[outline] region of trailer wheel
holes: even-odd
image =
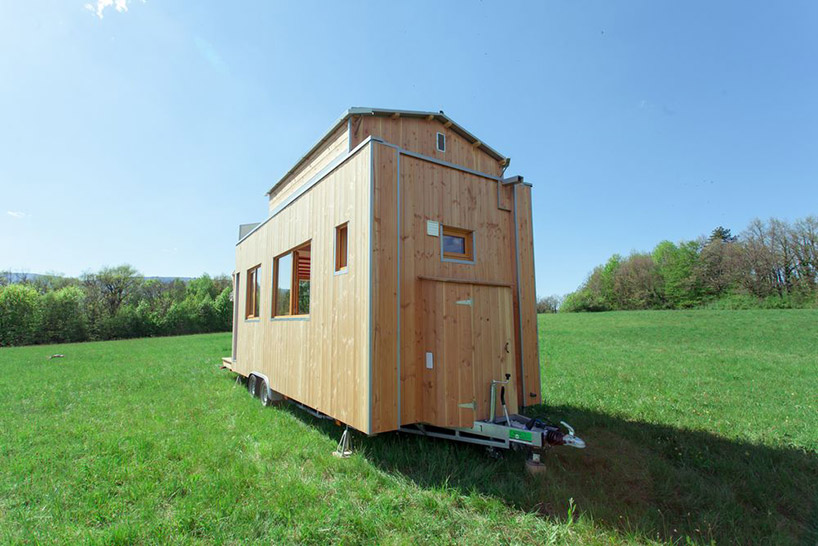
[[[257,389],[258,379],[256,375],[252,375],[248,378],[247,385],[247,389],[251,396],[255,397],[257,393]]]
[[[266,407],[272,405],[272,401],[269,395],[269,390],[267,387],[267,385],[262,382],[260,386],[260,395],[259,395],[262,405]]]

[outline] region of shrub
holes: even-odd
[[[163,319],[161,324],[163,333],[167,335],[179,335],[199,333],[197,316],[198,314],[198,307],[192,299],[187,298],[180,302],[175,302],[171,305]]]
[[[5,287],[0,292],[0,346],[23,345],[37,342],[40,317],[40,296],[34,288],[25,285],[13,284]]]
[[[104,339],[123,339],[139,337],[146,337],[156,334],[156,329],[152,317],[146,305],[142,305],[134,306],[130,304],[125,304],[120,307],[115,315],[111,317],[107,317],[102,320],[100,327],[100,336]]]
[[[219,294],[214,303],[214,305],[218,321],[218,331],[229,331],[232,329],[233,315],[233,303],[231,300],[232,288],[228,286]]]
[[[583,288],[567,295],[559,308],[559,312],[590,312],[607,311],[611,309],[599,295],[592,293],[588,288]]]
[[[88,331],[84,309],[84,292],[76,286],[69,286],[55,291],[46,293],[41,299],[42,309],[40,335],[40,340],[47,343],[58,342],[74,342],[88,340]]]

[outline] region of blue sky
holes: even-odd
[[[237,224],[262,220],[266,214],[265,192],[351,105],[443,111],[513,161],[507,174],[521,174],[533,184],[537,285],[539,295],[569,292],[611,254],[650,249],[661,240],[692,239],[722,225],[740,232],[754,217],[794,220],[818,211],[818,2],[424,2],[211,2],[95,0],[25,1],[0,1],[0,269],[76,274],[106,265],[132,264],[145,275],[191,276],[232,272]]]

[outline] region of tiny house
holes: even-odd
[[[579,447],[581,440],[552,426],[520,416],[519,410],[542,401],[536,315],[531,187],[521,176],[505,176],[510,160],[442,113],[351,107],[330,129],[266,194],[270,211],[264,222],[240,226],[234,277],[233,353],[224,365],[248,380],[249,388],[266,402],[281,396],[318,415],[331,418],[368,435],[400,430],[506,447],[513,441],[536,447],[566,443]]]

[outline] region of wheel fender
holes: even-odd
[[[270,397],[272,397],[274,391],[271,390],[269,386],[269,381],[268,377],[264,374],[256,371],[253,371],[248,374],[248,378],[254,376],[262,381],[263,387],[267,389],[268,395]]]
[[[262,381],[263,387],[267,389],[267,395],[269,400],[273,403],[284,400],[284,396],[271,388],[269,378],[264,374],[257,371],[253,371],[248,374],[248,378],[254,375],[257,379]]]

